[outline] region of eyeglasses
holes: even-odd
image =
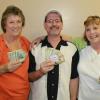
[[[61,23],[61,20],[59,19],[54,19],[56,20],[49,19],[51,20],[47,20],[46,23],[55,23],[53,22],[57,23]]]

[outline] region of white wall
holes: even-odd
[[[100,0],[0,0],[0,17],[1,19],[1,15],[5,8],[9,5],[15,5],[21,8],[23,11],[26,18],[26,25],[23,32],[27,37],[31,40],[40,35],[42,35],[46,33],[43,26],[43,22],[45,14],[50,10],[56,9],[56,10],[60,11],[63,17],[64,23],[64,27],[62,33],[67,34],[71,36],[82,36],[83,32],[84,32],[84,28],[83,23],[86,18],[90,15],[100,15]],[[0,27],[0,31],[1,33],[1,29]]]

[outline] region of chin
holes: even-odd
[[[12,36],[16,36],[14,37],[19,36],[20,36],[20,34],[15,34]]]
[[[60,34],[58,33],[52,32],[49,34],[54,35],[55,35],[55,36]]]

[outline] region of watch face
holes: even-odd
[[[18,49],[20,50],[16,50],[14,51],[8,52],[8,57],[11,62],[13,62],[17,60],[17,61],[22,62],[25,60],[26,56],[25,50],[24,52],[22,49]]]
[[[65,61],[63,54],[58,50],[57,50],[53,48],[46,48],[45,55],[46,59],[49,59],[55,62],[55,64],[60,64]]]

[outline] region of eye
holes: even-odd
[[[54,21],[52,20],[47,20],[46,22],[48,23],[52,23]]]
[[[86,32],[89,32],[91,30],[88,28],[87,27]]]
[[[50,23],[56,22],[54,23],[60,23],[62,21],[58,19],[53,20],[51,19],[50,19],[45,22]]]
[[[61,21],[57,19],[55,21],[56,23],[60,23]]]
[[[11,24],[15,22],[11,21],[8,23],[12,23]]]
[[[96,30],[99,28],[97,27],[92,28],[95,30]]]
[[[19,23],[22,23],[22,21],[20,20],[16,21]]]

